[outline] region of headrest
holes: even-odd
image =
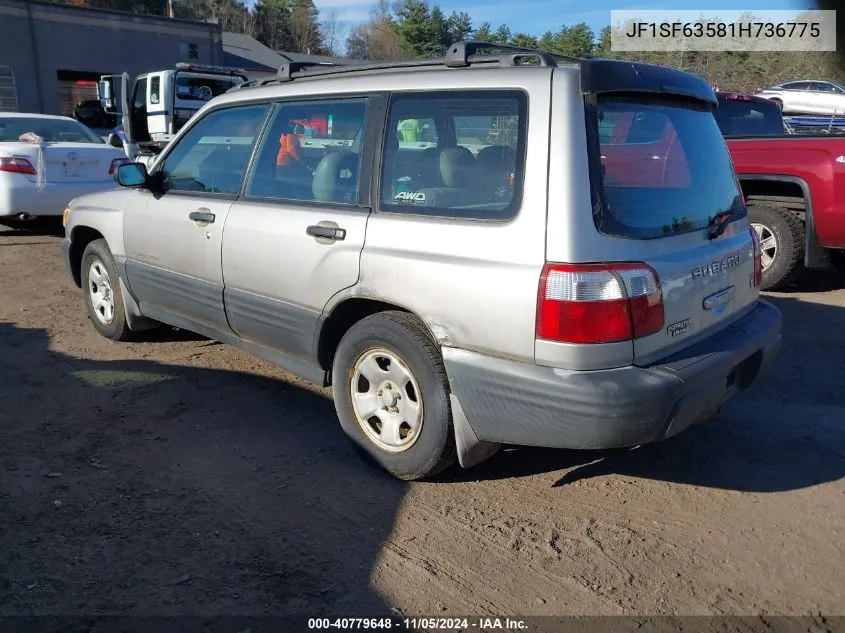
[[[443,149],[440,153],[439,162],[441,178],[446,187],[459,188],[466,187],[470,185],[475,165],[475,160],[471,151],[463,146]]]
[[[479,151],[476,160],[478,165],[486,169],[512,169],[515,163],[515,152],[510,146],[504,145],[495,145],[486,147]]]
[[[351,152],[333,152],[324,157],[320,162],[315,170],[312,185],[312,192],[317,201],[355,203],[355,194],[358,178],[358,155]]]

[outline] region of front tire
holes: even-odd
[[[112,256],[105,240],[97,239],[88,244],[83,253],[81,264],[81,277],[84,299],[93,326],[103,337],[115,341],[128,341],[134,338],[134,334],[127,323],[119,280],[119,275]]]
[[[776,290],[781,289],[798,280],[803,272],[805,230],[802,222],[787,209],[758,206],[748,206],[750,224],[760,237],[763,254],[763,275],[761,290]]]
[[[423,324],[413,315],[397,311],[389,311],[366,317],[351,327],[341,340],[335,355],[332,371],[333,396],[338,417],[343,430],[369,458],[398,478],[410,481],[433,476],[454,464],[457,459],[447,377],[437,344]]]

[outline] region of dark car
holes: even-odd
[[[114,126],[116,122],[116,116],[113,114],[106,113],[99,100],[85,100],[77,103],[72,113],[73,118],[88,125],[101,126]]]

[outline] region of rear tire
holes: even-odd
[[[758,206],[748,206],[750,222],[761,238],[763,253],[763,274],[761,290],[779,290],[797,281],[803,272],[805,230],[802,222],[787,209]]]
[[[438,346],[424,325],[413,315],[397,311],[389,311],[366,317],[351,327],[341,340],[335,355],[332,371],[333,398],[341,427],[367,457],[400,479],[410,481],[433,476],[454,464],[457,459],[447,377]]]
[[[103,337],[115,341],[128,341],[134,339],[134,332],[128,327],[119,280],[119,275],[112,256],[105,240],[100,238],[89,243],[84,250],[81,263],[81,277],[84,300],[93,326]]]

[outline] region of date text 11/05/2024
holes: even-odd
[[[524,620],[506,617],[483,617],[469,618],[465,617],[455,618],[430,617],[395,618],[309,618],[308,623],[308,630],[353,630],[394,629],[400,631],[448,631],[452,632],[475,631],[485,632],[490,631],[527,631],[528,627]]]

